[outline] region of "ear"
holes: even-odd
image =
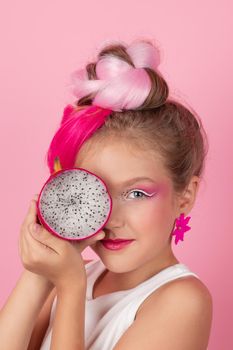
[[[190,212],[193,207],[196,198],[200,183],[200,178],[197,176],[193,176],[188,185],[182,194],[178,196],[177,211],[177,216],[184,212],[185,216]]]

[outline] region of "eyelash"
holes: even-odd
[[[139,197],[138,196],[139,200],[141,200],[145,198],[150,197],[152,196],[147,194],[143,191],[139,190],[135,189],[136,190],[133,190],[126,192],[126,196],[127,195],[134,192],[138,192],[143,194],[143,196]],[[135,199],[137,198],[132,198]]]

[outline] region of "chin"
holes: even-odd
[[[127,257],[127,260],[120,256],[105,256],[101,257],[99,254],[99,256],[102,262],[108,270],[114,273],[126,273],[134,270],[138,268],[137,263],[131,260],[133,259],[130,259],[130,261]]]

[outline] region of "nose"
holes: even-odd
[[[111,230],[111,229],[119,227],[122,227],[123,223],[123,214],[122,207],[117,199],[111,196],[112,202],[112,206],[110,215],[106,224],[104,228]]]

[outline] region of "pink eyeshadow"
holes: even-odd
[[[166,194],[168,190],[168,185],[166,184],[162,184],[158,185],[152,185],[154,186],[142,185],[136,186],[137,188],[142,190],[148,193],[149,194],[157,193],[160,192],[162,194]]]
[[[144,191],[148,193],[149,194],[153,194],[155,192],[157,193],[159,189],[159,186],[152,186],[141,185],[137,186],[133,186],[136,188]]]

